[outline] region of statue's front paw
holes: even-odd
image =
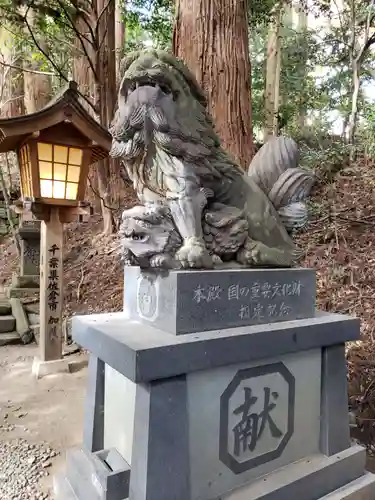
[[[204,242],[200,240],[195,238],[191,238],[190,240],[186,240],[184,244],[176,254],[176,259],[180,262],[182,267],[187,268],[213,268],[213,260],[205,246]]]
[[[128,249],[123,249],[122,257],[122,261],[124,266],[136,266],[139,264],[138,261],[133,253]]]
[[[179,268],[180,267],[179,262],[178,262],[171,256],[167,254],[158,254],[151,257],[149,262],[150,266],[154,268],[171,269]]]

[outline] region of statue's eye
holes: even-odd
[[[141,241],[145,239],[145,235],[142,233],[138,233],[138,234],[134,232],[133,231],[132,238],[135,241]]]

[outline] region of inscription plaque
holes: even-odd
[[[137,267],[125,267],[124,306],[131,318],[153,323],[155,327],[174,334],[179,334],[283,321],[313,317],[315,313],[315,271],[304,269],[250,269],[207,271],[174,271],[164,274],[143,272]]]

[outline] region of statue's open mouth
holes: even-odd
[[[128,96],[139,88],[142,87],[152,87],[160,90],[166,95],[171,94],[172,92],[171,85],[167,80],[163,78],[153,79],[146,77],[139,77],[141,78],[136,78],[128,81],[124,80],[123,83],[123,89],[127,91]]]

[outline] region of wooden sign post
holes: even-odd
[[[50,211],[50,220],[41,222],[41,249],[40,272],[40,357],[41,361],[48,361],[57,360],[62,358],[62,318],[63,296],[63,225],[59,219],[59,207],[52,207]]]

